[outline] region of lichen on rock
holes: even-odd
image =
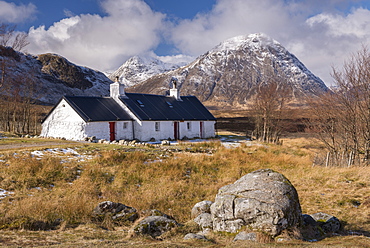
[[[253,230],[261,231],[267,233],[273,237],[277,236],[284,230],[297,227],[301,224],[302,220],[301,209],[297,192],[295,188],[285,176],[279,173],[269,169],[262,169],[248,174],[242,177],[234,183],[220,188],[217,195],[214,203],[211,207],[211,213],[213,221],[213,230],[218,231],[236,233],[245,226]]]

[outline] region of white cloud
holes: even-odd
[[[332,78],[330,75],[333,67],[338,68],[342,68],[343,63],[349,59],[353,54],[360,50],[362,46],[370,44],[370,11],[362,8],[354,9],[349,14],[342,14],[322,13],[307,19],[305,31],[306,35],[295,39],[289,42],[287,48],[297,55],[314,73],[322,78],[329,86],[332,82]]]
[[[195,60],[195,57],[182,54],[177,54],[179,55],[167,56],[157,56],[155,57],[163,62],[172,64],[185,65]]]
[[[264,1],[256,0],[245,1],[243,0],[220,0],[210,13],[202,14],[197,15],[193,20],[183,20],[175,29],[172,38],[174,42],[180,50],[194,55],[198,55],[206,51],[226,39],[235,36],[260,32],[265,33],[273,38],[280,33],[283,26],[286,32],[291,32],[290,24],[295,17],[291,16],[283,1],[269,0]]]
[[[325,34],[329,36],[337,37],[350,36],[354,36],[360,38],[365,38],[369,36],[370,30],[370,11],[366,9],[360,8],[356,9],[346,16],[341,15],[337,14],[323,13],[310,18],[307,20],[307,24],[312,28],[321,27]]]
[[[13,3],[9,3],[4,1],[0,1],[0,22],[17,23],[21,23],[26,21],[26,20],[34,18],[34,14],[35,15],[37,10],[35,5],[31,3],[27,5],[22,4],[20,5],[19,6]]]
[[[36,28],[32,27],[29,32],[29,39],[31,43],[28,48],[29,52],[37,54],[40,53],[51,52],[60,54],[75,63],[87,66],[104,71],[114,68],[118,68],[124,60],[131,56],[146,52],[155,48],[160,41],[160,34],[165,26],[165,15],[152,11],[146,3],[140,0],[106,0],[102,2],[102,8],[106,12],[106,16],[92,15],[88,14],[67,18],[53,24],[50,28],[46,29],[42,26]]]

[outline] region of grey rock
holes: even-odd
[[[303,214],[302,217],[303,221],[303,225],[308,226],[308,225],[313,226],[317,226],[317,222],[316,221],[312,216],[307,214]]]
[[[212,201],[204,200],[206,201],[202,201],[195,204],[191,211],[191,216],[192,218],[196,218],[199,215],[203,213],[211,213],[210,208],[210,207],[213,203]]]
[[[184,240],[198,239],[199,240],[207,240],[207,238],[203,235],[191,233],[189,233],[184,236]]]
[[[113,220],[125,221],[129,221],[134,222],[139,216],[136,209],[132,207],[127,206],[121,203],[117,203],[109,201],[106,201],[99,203],[97,207],[93,210],[93,215],[96,217],[104,217],[108,215],[109,217],[110,215]]]
[[[313,219],[310,215],[304,214],[302,216],[303,222],[301,228],[300,226],[300,231],[303,239],[308,241],[319,240],[323,238],[324,236],[323,230],[319,228],[317,223],[315,219]]]
[[[210,213],[203,213],[199,215],[194,219],[194,222],[198,224],[202,229],[203,230],[208,230],[213,228],[213,224],[212,217]]]
[[[312,214],[311,217],[317,222],[318,226],[322,228],[322,230],[326,233],[333,233],[338,232],[341,228],[341,224],[338,218],[335,217],[329,214],[328,214],[320,212],[318,213]]]
[[[134,228],[134,232],[137,234],[142,235],[149,235],[152,237],[157,237],[170,230],[175,227],[179,226],[181,225],[174,220],[175,219],[170,219],[163,216],[149,216],[139,222]]]
[[[297,193],[294,187],[286,177],[279,173],[269,169],[262,169],[245,175],[234,183],[220,188],[216,197],[214,204],[211,205],[211,213],[213,221],[213,231],[222,231],[235,233],[244,226],[267,233],[274,237],[280,234],[283,230],[298,226],[302,221],[301,209]]]
[[[235,237],[233,241],[244,240],[257,241],[257,237],[256,233],[252,232],[243,232],[245,231],[238,233]]]

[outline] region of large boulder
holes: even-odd
[[[234,183],[220,188],[214,202],[211,206],[211,213],[213,221],[213,230],[235,233],[245,226],[249,229],[264,232],[274,237],[278,235],[285,229],[292,229],[299,226],[302,221],[301,209],[297,192],[295,188],[287,178],[279,173],[269,169],[262,169],[248,174],[242,177]]]

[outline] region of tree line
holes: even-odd
[[[19,52],[23,52],[29,43],[27,39],[27,34],[22,32],[15,32],[17,26],[3,23],[0,26],[0,93],[1,97],[0,102],[0,130],[21,134],[37,134],[40,130],[40,120],[41,116],[40,107],[35,106],[36,92],[36,84],[34,75],[27,74],[21,71],[17,70],[17,64],[21,59]]]
[[[346,62],[341,70],[334,68],[332,74],[335,84],[333,91],[321,96],[319,99],[310,102],[312,113],[312,117],[309,124],[311,129],[325,145],[329,152],[326,158],[326,165],[337,165],[341,166],[362,165],[368,165],[370,162],[370,54],[368,48],[364,46],[362,49],[355,54]]]

